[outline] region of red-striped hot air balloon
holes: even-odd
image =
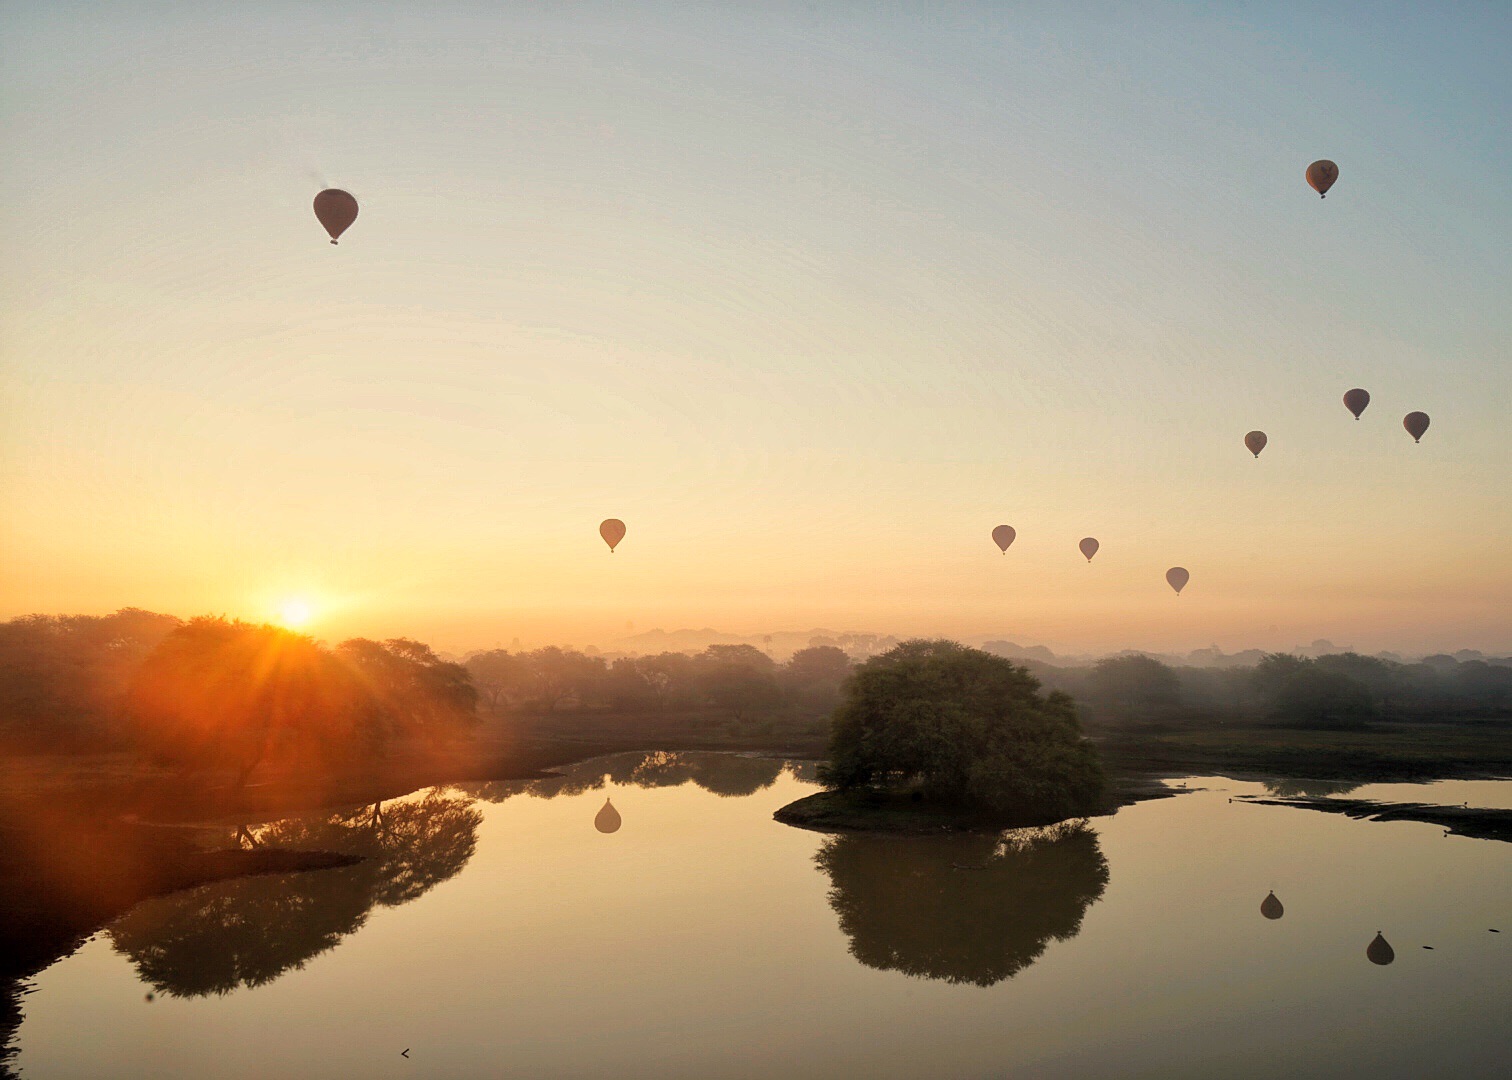
[[[626,534],[626,526],[621,520],[611,518],[603,521],[599,527],[600,535],[609,547],[612,554]]]
[[[1190,579],[1190,574],[1185,568],[1177,566],[1169,569],[1165,576],[1168,583],[1179,596],[1182,590],[1188,583]]]
[[[1006,525],[999,525],[993,529],[991,535],[993,540],[1005,555],[1008,548],[1014,541],[1017,533],[1013,527]]]
[[[1419,442],[1422,436],[1428,428],[1430,423],[1429,415],[1420,411],[1415,411],[1406,415],[1403,420],[1403,426],[1413,437],[1415,442]]]
[[[1339,168],[1332,160],[1320,159],[1310,164],[1306,171],[1306,178],[1309,185],[1323,197],[1336,181],[1339,174]]]
[[[1264,431],[1254,430],[1247,433],[1244,439],[1245,445],[1253,454],[1257,458],[1269,441]]]
[[[330,235],[332,245],[337,244],[338,239],[355,220],[358,215],[358,204],[354,197],[344,190],[331,188],[321,191],[315,197],[313,206],[316,217]]]
[[[1098,540],[1092,537],[1086,537],[1081,540],[1078,545],[1079,549],[1089,563],[1099,549],[1100,545]]]
[[[1348,410],[1353,414],[1357,421],[1370,402],[1370,395],[1365,389],[1355,388],[1346,392],[1343,396],[1343,402]]]

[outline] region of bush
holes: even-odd
[[[1083,739],[1072,699],[1061,693],[1041,694],[1038,680],[1011,661],[946,640],[914,640],[905,642],[859,667],[846,686],[846,697],[834,718],[825,782],[837,789],[913,787],[932,799],[985,809],[1028,823],[1052,822],[1093,809],[1104,788],[1104,775],[1094,747]]]

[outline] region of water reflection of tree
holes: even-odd
[[[779,759],[726,753],[657,751],[614,754],[562,767],[552,776],[526,781],[501,781],[478,784],[456,785],[457,790],[493,804],[521,794],[541,798],[581,794],[610,785],[647,788],[677,787],[690,782],[720,797],[747,796],[772,785],[791,765]]]
[[[319,818],[289,819],[255,831],[257,843],[308,849],[333,850],[362,856],[364,861],[349,867],[287,875],[250,877],[146,901],[115,922],[108,930],[115,948],[132,960],[142,979],[159,991],[182,996],[198,996],[267,983],[332,947],[363,924],[373,906],[396,906],[414,899],[462,870],[474,851],[481,814],[465,799],[433,792],[422,799],[369,807]]]
[[[1284,797],[1303,797],[1343,795],[1365,785],[1364,781],[1294,779],[1276,779],[1263,781],[1264,786],[1269,794]]]
[[[830,900],[857,959],[867,966],[951,982],[990,986],[1034,963],[1051,940],[1067,940],[1079,932],[1084,911],[1101,896],[1110,876],[1095,833],[1082,823],[1066,823],[1044,829],[1016,830],[1002,836],[971,834],[919,837],[848,834],[831,838],[816,856],[816,862],[831,878]]]

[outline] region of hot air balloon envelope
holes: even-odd
[[[1168,583],[1178,595],[1190,580],[1190,574],[1186,569],[1178,566],[1170,568],[1166,573],[1166,579]]]
[[[618,519],[611,518],[603,521],[599,529],[601,536],[609,547],[612,553],[619,542],[621,542],[626,534],[626,525]]]
[[[1244,438],[1245,445],[1252,453],[1257,458],[1267,444],[1268,439],[1265,433],[1261,431],[1256,430],[1248,432]]]
[[[1016,532],[1013,527],[1006,525],[999,525],[992,530],[992,538],[999,548],[1005,553],[1016,537]]]
[[[354,197],[346,191],[338,189],[326,189],[316,194],[313,205],[315,215],[331,237],[331,243],[336,244],[338,239],[355,220],[358,214],[358,204]]]
[[[606,802],[597,814],[594,820],[595,827],[600,833],[610,834],[616,832],[622,824],[621,816],[613,806],[610,800],[606,798]]]
[[[1370,401],[1370,394],[1362,388],[1355,388],[1346,392],[1343,396],[1343,401],[1346,407],[1354,416],[1358,420]]]
[[[1372,963],[1383,966],[1391,964],[1394,960],[1394,951],[1382,934],[1379,932],[1368,946],[1366,952],[1367,957]]]
[[[1262,902],[1260,909],[1261,913],[1266,919],[1275,920],[1281,919],[1284,913],[1284,907],[1272,890]]]
[[[1335,182],[1339,174],[1338,166],[1330,160],[1321,159],[1309,164],[1306,173],[1306,178],[1309,185],[1323,197]]]
[[[1403,420],[1403,426],[1413,437],[1415,442],[1419,441],[1428,428],[1430,423],[1429,417],[1425,412],[1415,411],[1406,415]]]
[[[1091,537],[1087,537],[1080,540],[1078,547],[1089,563],[1100,547],[1099,541]]]

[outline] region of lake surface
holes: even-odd
[[[1228,801],[1266,785],[1191,777],[1186,794],[1125,808],[1086,825],[987,837],[828,837],[774,823],[773,810],[814,789],[809,766],[731,755],[630,754],[578,764],[559,779],[435,789],[389,803],[256,827],[265,841],[356,851],[369,857],[353,868],[227,882],[144,903],[36,979],[18,1039],[24,1077],[954,1077],[1501,1077],[1512,1054],[1512,845],[1444,835],[1440,828]],[[1350,796],[1508,806],[1512,781],[1456,787],[1391,784],[1389,796],[1361,787]],[[1369,962],[1365,949],[1380,929],[1396,951],[1389,967]],[[1263,918],[1259,906],[1271,889],[1285,905],[1281,919]],[[608,797],[622,824],[610,834],[595,825]]]

